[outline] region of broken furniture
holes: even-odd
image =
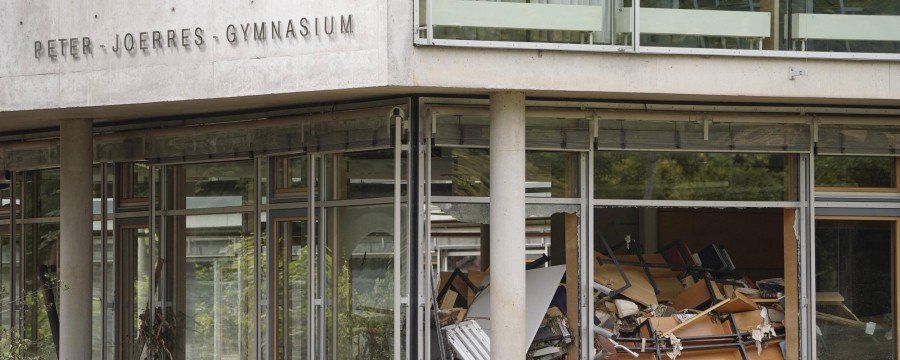
[[[558,307],[551,307],[547,312],[536,335],[533,340],[527,356],[534,359],[548,360],[561,358],[566,355],[568,347],[573,342],[573,335],[569,328],[566,318]]]
[[[723,271],[734,271],[735,267],[729,255],[722,245],[715,244],[711,244],[698,251],[697,254],[700,260],[701,266],[709,269]]]
[[[693,309],[702,310],[716,303],[725,299],[725,296],[715,281],[708,279],[701,279],[700,281],[686,288],[676,296],[672,303],[676,309]]]
[[[464,274],[458,267],[445,279],[445,274],[441,273],[441,282],[438,294],[436,300],[438,304],[441,304],[441,309],[454,308],[468,308],[476,293],[482,289],[470,280],[469,275]]]
[[[595,290],[604,295],[597,303],[595,326],[597,359],[607,359],[606,355],[616,353],[621,356],[628,352],[635,352],[643,359],[671,359],[673,355],[685,360],[739,359],[744,360],[784,360],[780,345],[785,341],[784,324],[770,321],[768,305],[780,308],[783,304],[749,297],[761,295],[760,289],[749,288],[757,284],[745,276],[737,276],[730,258],[721,246],[711,245],[703,248],[706,265],[700,261],[700,254],[694,254],[681,242],[673,242],[659,254],[619,255],[615,263],[603,254],[595,254]],[[774,290],[784,291],[783,279],[771,279],[761,282],[767,293],[775,294]],[[617,293],[612,290],[624,284],[620,272],[629,280],[630,286]],[[622,298],[633,301],[639,305],[636,311],[633,303]],[[631,250],[640,248],[632,244]]]
[[[753,338],[756,327],[765,323],[758,310],[725,315],[720,321],[718,317],[699,315],[692,318],[696,320],[679,324],[674,317],[646,318],[642,323],[638,331],[639,337],[620,337],[616,339],[633,351],[641,353],[641,358],[662,360],[668,358],[665,353],[681,354],[676,357],[683,360],[697,359],[782,359],[780,350],[774,343],[780,342],[783,337],[783,328],[777,328],[777,335],[763,337],[759,343]],[[762,346],[755,351],[748,351],[748,348]]]

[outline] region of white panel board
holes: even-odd
[[[771,13],[764,12],[706,10],[655,8],[640,8],[640,32],[646,34],[671,34],[760,38],[770,37],[770,29]],[[631,21],[631,8],[626,8],[616,13],[616,29],[618,33],[630,33],[632,28]]]
[[[880,15],[852,15],[830,14],[793,14],[793,32],[797,38],[804,39],[860,40],[883,41],[900,41],[900,16]]]
[[[559,265],[550,267],[530,270],[526,271],[526,342],[529,346],[537,332],[555,293],[565,272],[565,265]],[[481,292],[470,307],[466,315],[467,319],[475,319],[489,337],[491,333],[490,308],[490,285],[485,290]]]
[[[602,31],[604,18],[602,6],[570,5],[530,3],[455,0],[433,0],[433,25],[479,27],[521,29],[582,31]]]

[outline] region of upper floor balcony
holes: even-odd
[[[418,0],[417,45],[434,45],[599,51],[788,57],[805,57],[900,60],[900,1],[894,0],[501,0]]]

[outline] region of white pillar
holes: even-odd
[[[525,253],[525,95],[521,93],[493,93],[490,97],[490,227],[491,319],[491,360],[520,360],[525,358],[527,349],[525,325],[526,308]]]
[[[66,119],[60,121],[60,240],[59,278],[61,282],[59,291],[60,345],[59,354],[61,360],[73,359],[92,359],[92,257],[93,253],[92,230],[92,171],[93,150],[92,121],[88,119]]]

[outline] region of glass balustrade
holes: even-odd
[[[816,52],[890,53],[900,53],[900,1],[892,0],[793,0],[791,20],[791,38],[795,49]]]
[[[820,53],[858,53],[891,54],[900,53],[900,1],[852,0],[554,0],[510,0],[492,1],[470,0],[420,0],[420,38],[437,45],[480,43],[485,46],[509,46],[489,42],[546,43],[548,48],[566,48],[560,44],[576,45],[588,49],[602,49],[601,45],[613,45],[617,51],[658,51],[663,48],[710,49],[705,52],[727,52],[735,50],[774,51],[798,51]]]
[[[608,0],[504,0],[500,1],[440,0],[421,0],[420,9],[426,9],[430,6],[430,21],[434,39],[489,41],[579,44],[612,44],[612,3]],[[420,21],[424,24],[429,24],[429,18],[426,14]],[[427,28],[422,34],[427,36]]]

